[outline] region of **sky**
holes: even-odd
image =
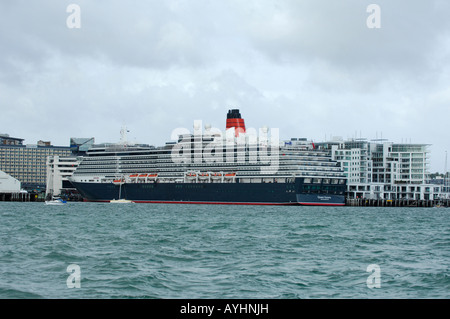
[[[408,142],[430,144],[430,172],[444,172],[446,151],[450,151],[450,0],[341,0],[167,0],[161,1],[83,0],[1,0],[0,8],[0,132],[25,139],[25,144],[35,144],[38,140],[51,141],[53,145],[68,146],[71,137],[95,137],[96,143],[119,142],[121,126],[127,125],[129,141],[160,146],[170,140],[172,132],[178,128],[192,129],[195,119],[224,131],[228,109],[239,108],[247,126],[258,129],[264,126],[279,129],[280,138],[304,137],[317,143],[338,136],[345,138],[383,138],[396,143]],[[377,4],[379,16],[367,7]],[[68,10],[74,3],[80,10]]]

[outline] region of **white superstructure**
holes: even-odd
[[[314,149],[311,143],[301,139],[294,139],[281,143],[275,147],[268,144],[264,147],[259,144],[238,144],[235,139],[229,148],[226,139],[217,144],[217,138],[209,136],[180,136],[179,142],[168,142],[165,146],[155,147],[144,145],[109,144],[93,145],[82,159],[79,166],[71,178],[74,182],[109,183],[122,177],[128,182],[148,182],[156,179],[161,183],[212,183],[235,182],[238,177],[240,183],[255,183],[268,182],[285,183],[294,177],[319,178],[327,180],[329,184],[343,184],[345,181],[342,170],[335,161],[331,159],[327,152]]]

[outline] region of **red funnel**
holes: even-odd
[[[233,109],[228,111],[226,125],[226,129],[228,129],[234,127],[235,129],[235,136],[237,137],[241,133],[245,133],[246,131],[244,120],[244,119],[241,118],[241,115],[238,109]]]

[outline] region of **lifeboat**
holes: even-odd
[[[222,174],[220,173],[212,173],[211,176],[213,179],[217,179],[222,177]]]
[[[113,179],[113,184],[118,185],[125,183],[124,182],[124,180],[122,179],[115,179],[114,181]]]
[[[186,175],[187,177],[193,179],[191,178],[196,178],[196,174],[194,173],[187,173]]]
[[[140,173],[139,178],[143,178],[147,177],[148,174],[141,174]]]
[[[236,173],[228,173],[224,175],[226,176],[224,177],[232,177],[236,176]]]
[[[207,173],[201,173],[200,175],[199,173],[199,178],[204,179],[209,178],[209,174]]]
[[[157,178],[158,174],[148,174],[148,178]]]
[[[128,177],[133,178],[139,177],[138,176],[138,174],[133,174]]]

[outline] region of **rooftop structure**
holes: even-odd
[[[76,138],[72,137],[71,139],[70,137],[70,146],[71,150],[74,155],[84,155],[95,142],[95,138],[94,137],[88,138]]]
[[[23,143],[24,139],[11,137],[7,134],[0,134],[0,145],[23,145]]]

